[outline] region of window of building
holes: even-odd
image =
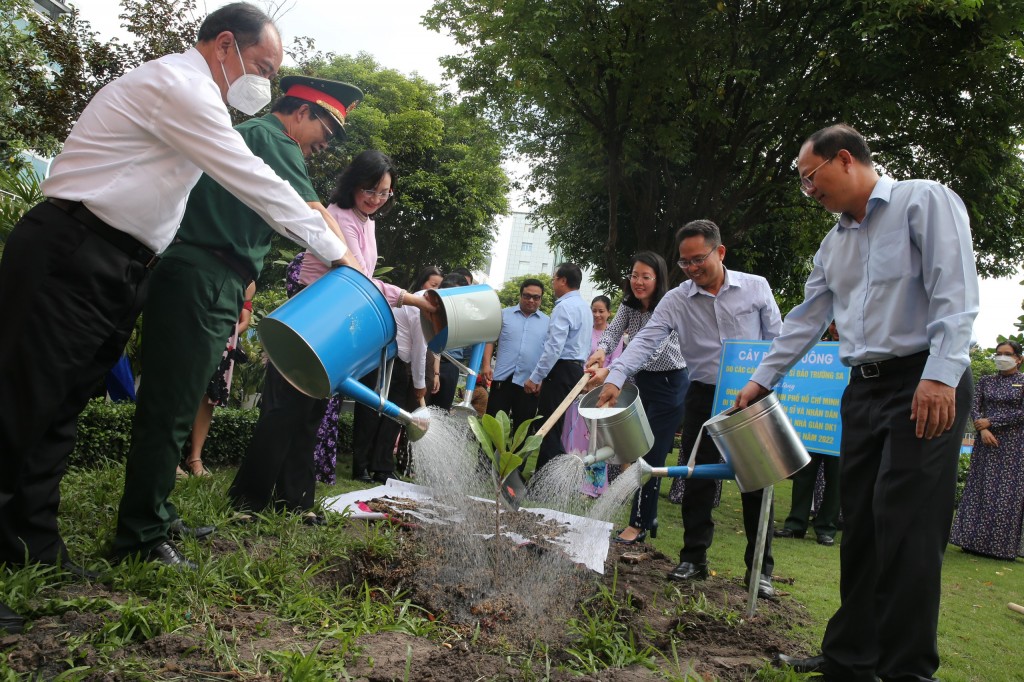
[[[532,243],[528,242],[523,242],[521,245],[521,251],[524,252],[531,252],[532,250]]]

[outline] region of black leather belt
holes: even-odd
[[[907,356],[876,362],[862,364],[851,367],[852,376],[856,378],[872,379],[896,374],[909,369],[920,369],[926,362],[930,352],[926,350]]]
[[[561,363],[569,363],[580,367],[584,367],[584,361],[575,360],[569,359],[561,359],[557,361],[556,360],[556,364]]]
[[[46,200],[66,213],[95,234],[147,268],[152,269],[159,261],[159,257],[150,249],[129,234],[108,225],[95,215],[81,202],[51,197]]]

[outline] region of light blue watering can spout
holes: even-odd
[[[468,370],[463,399],[459,404],[453,406],[452,411],[459,413],[463,413],[470,416],[477,416],[476,409],[472,407],[472,398],[477,382],[478,374],[481,368],[484,353],[486,344],[481,342],[473,346],[468,366],[464,368]]]
[[[392,402],[387,400],[354,378],[350,377],[343,380],[337,389],[338,393],[342,394],[406,426],[410,441],[416,441],[423,437],[429,428],[431,416],[429,410],[425,407],[418,408],[412,413],[405,411]]]
[[[711,480],[730,480],[735,479],[735,472],[729,464],[725,463],[698,465],[691,467],[687,466],[655,467],[646,466],[647,472],[642,465],[639,472],[643,478],[642,482],[646,482],[650,477],[663,477]]]

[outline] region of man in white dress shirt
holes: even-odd
[[[0,308],[4,309],[5,327],[0,339],[0,562],[61,565],[66,572],[88,577],[94,574],[71,562],[57,526],[60,481],[75,440],[76,417],[102,378],[119,357],[145,300],[149,270],[175,236],[190,191],[204,171],[285,235],[310,247],[324,262],[349,264],[346,244],[302,198],[264,162],[253,155],[232,125],[225,101],[250,116],[270,102],[269,79],[276,75],[283,56],[280,37],[269,16],[251,5],[236,2],[214,12],[202,23],[195,48],[148,62],[101,89],[80,116],[41,189],[48,199],[29,210],[9,236],[0,270]],[[160,543],[145,558],[177,566],[185,561],[172,544]]]

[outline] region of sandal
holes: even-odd
[[[210,476],[211,474],[203,465],[201,457],[185,460],[186,465],[188,468],[188,474],[195,477],[201,477]],[[193,465],[198,462],[199,464],[198,472]]]
[[[189,474],[184,471],[180,466],[176,466],[176,479],[180,480],[188,478]]]

